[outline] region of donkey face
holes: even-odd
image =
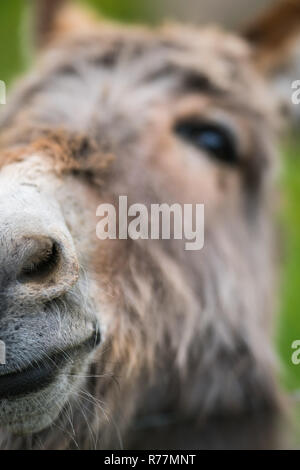
[[[0,190],[1,338],[6,344],[6,365],[0,368],[0,423],[9,431],[31,433],[48,427],[69,403],[78,417],[75,425],[76,433],[84,435],[79,403],[90,393],[106,403],[109,413],[124,427],[138,411],[174,409],[184,415],[239,412],[274,405],[276,393],[273,382],[272,354],[268,336],[268,326],[272,303],[272,238],[268,201],[271,189],[269,182],[274,159],[273,138],[276,111],[263,80],[254,69],[248,48],[242,40],[213,29],[197,30],[173,27],[154,32],[105,27],[99,31],[62,38],[46,52],[41,65],[12,95],[1,122]],[[182,240],[98,240],[96,236],[96,207],[103,202],[117,204],[119,195],[127,195],[129,203],[205,203],[205,246],[201,252],[185,252]],[[110,427],[95,402],[87,406],[92,409],[91,426],[95,432],[110,435]],[[120,383],[118,390],[113,386],[112,375],[117,375]],[[48,442],[54,444],[56,437],[47,431]],[[152,390],[160,391],[154,400]],[[177,388],[172,385],[176,376]]]

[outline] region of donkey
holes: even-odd
[[[0,440],[2,449],[231,448],[261,448],[281,446],[275,433],[282,406],[272,342],[276,279],[276,238],[273,223],[278,105],[271,88],[270,60],[263,60],[273,51],[269,39],[277,28],[284,49],[296,31],[288,25],[300,14],[298,2],[283,2],[272,14],[272,28],[268,15],[249,27],[243,38],[215,27],[199,28],[173,24],[154,29],[122,26],[95,20],[91,14],[61,1],[38,1],[37,39],[42,51],[35,69],[15,87],[0,117],[0,336],[6,347],[6,364],[0,366]],[[97,207],[102,203],[118,204],[119,195],[126,195],[130,203],[205,204],[205,242],[202,251],[185,251],[183,240],[97,239]],[[284,28],[281,21],[283,11],[287,14]]]

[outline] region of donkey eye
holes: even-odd
[[[239,162],[239,158],[237,148],[237,143],[232,131],[224,126],[215,123],[199,122],[196,120],[189,120],[177,123],[175,127],[175,133],[182,139],[200,149],[204,150],[219,161],[221,161],[229,165],[235,165]]]

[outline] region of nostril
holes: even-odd
[[[60,260],[60,250],[58,244],[50,238],[42,237],[41,238],[28,240],[29,250],[30,254],[26,259],[19,274],[18,279],[21,282],[44,282],[55,273],[59,266]]]

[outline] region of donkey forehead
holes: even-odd
[[[221,78],[215,75],[217,71],[223,75],[232,74],[233,68],[240,70],[244,62],[250,59],[250,51],[248,45],[241,39],[213,28],[205,28],[201,30],[179,26],[173,26],[153,31],[117,30],[101,33],[69,38],[51,49],[46,60],[50,66],[54,63],[54,71],[62,65],[63,70],[67,64],[79,65],[81,60],[87,61],[104,68],[111,68],[115,71],[116,66],[124,72],[125,68],[134,66],[134,72],[140,74],[148,80],[163,65],[167,64],[174,65],[173,72],[178,73],[198,72],[210,79],[216,86]],[[147,71],[151,73],[149,78]]]
[[[149,96],[166,96],[169,91],[183,94],[193,92],[228,95],[232,104],[236,100],[250,107],[263,111],[266,106],[267,94],[259,92],[262,85],[250,63],[251,54],[248,46],[243,40],[215,28],[205,28],[201,30],[174,25],[153,31],[145,30],[114,29],[87,36],[70,38],[49,50],[45,56],[43,77],[46,86],[56,82],[56,79],[67,80],[80,76],[87,87],[97,90],[98,96],[118,90],[132,96],[149,89]],[[89,91],[81,94],[88,100]],[[255,99],[258,92],[259,97]]]
[[[115,132],[126,136],[135,127],[143,129],[140,124],[144,116],[146,121],[153,106],[165,105],[165,112],[171,113],[173,102],[176,108],[177,100],[189,94],[206,94],[214,105],[230,107],[231,111],[246,116],[256,116],[252,121],[255,126],[257,113],[270,121],[274,115],[274,104],[268,94],[263,82],[257,75],[249,60],[250,54],[247,45],[241,40],[231,35],[212,28],[201,30],[175,26],[155,31],[143,30],[111,29],[82,36],[74,36],[54,44],[46,51],[39,67],[12,95],[0,122],[3,126],[0,138],[2,145],[14,145],[13,139],[24,139],[24,127],[27,135],[37,134],[41,126],[47,129],[62,127],[70,131],[86,133],[104,128],[108,133]],[[17,131],[6,133],[6,127]]]

